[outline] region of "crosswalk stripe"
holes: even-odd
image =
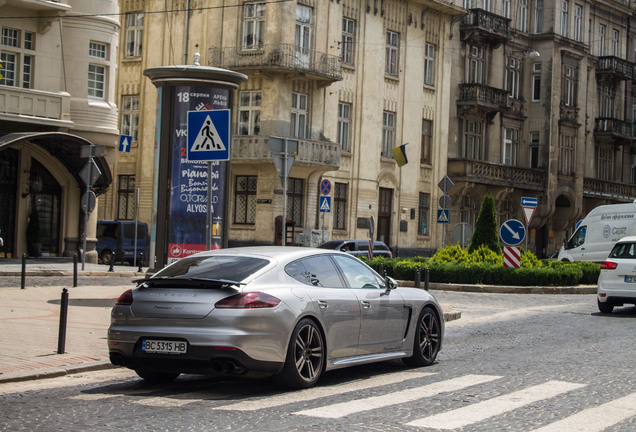
[[[315,387],[300,391],[287,393],[276,396],[252,400],[242,401],[234,404],[217,407],[213,409],[222,410],[247,411],[274,407],[292,403],[303,402],[329,396],[342,394],[366,389],[379,386],[384,386],[418,378],[434,375],[434,373],[407,371],[381,375],[370,378],[332,386],[319,387]]]
[[[563,431],[592,432],[596,432],[601,431],[622,421],[632,416],[636,415],[636,392],[623,397],[606,403],[597,407],[587,409],[566,418],[537,429],[531,432],[559,432]]]
[[[180,407],[187,404],[198,401],[201,397],[201,393],[190,393],[186,394],[181,394],[176,397],[172,396],[156,397],[149,398],[133,401],[137,404],[146,406],[159,407]],[[187,397],[191,396],[192,398]]]
[[[361,412],[412,401],[422,398],[436,395],[440,393],[459,390],[467,387],[492,381],[501,378],[500,376],[474,375],[468,375],[456,378],[423,386],[390,393],[385,395],[355,400],[297,412],[292,414],[326,418],[340,418],[350,414]]]
[[[442,429],[454,429],[463,427],[518,408],[540,400],[547,399],[585,386],[585,384],[571,383],[559,381],[550,381],[543,384],[531,387],[447,412],[423,418],[407,423],[408,426],[423,427]]]
[[[118,397],[122,397],[122,395],[118,394],[81,394],[79,395],[71,396],[70,399],[86,401],[94,401],[114,398]]]

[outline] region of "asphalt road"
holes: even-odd
[[[116,369],[30,382],[0,385],[0,429],[10,431],[141,431],[154,430],[177,431],[431,431],[446,430],[466,432],[517,431],[595,431],[636,431],[636,381],[633,367],[636,356],[636,345],[632,342],[636,329],[636,307],[619,308],[611,315],[598,314],[594,295],[535,295],[433,292],[441,302],[462,309],[462,319],[448,323],[445,344],[436,364],[427,368],[409,369],[397,361],[330,372],[325,375],[317,387],[301,391],[285,392],[275,388],[269,380],[218,379],[184,375],[172,384],[147,385],[128,370]]]

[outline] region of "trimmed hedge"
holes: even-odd
[[[600,265],[595,263],[580,262],[574,263],[566,263],[558,261],[539,261],[531,254],[526,257],[525,262],[533,267],[507,268],[498,263],[480,262],[470,258],[465,261],[457,261],[457,251],[446,252],[445,256],[455,258],[448,261],[433,258],[429,259],[417,258],[375,258],[371,261],[363,257],[362,260],[368,264],[378,272],[385,271],[387,275],[399,280],[414,280],[418,266],[422,273],[420,278],[423,282],[425,268],[429,268],[429,281],[439,283],[478,284],[516,286],[569,286],[581,284],[596,285],[600,271]],[[524,260],[522,255],[522,265]]]

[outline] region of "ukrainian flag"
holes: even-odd
[[[392,149],[392,153],[399,167],[401,167],[408,163],[408,161],[405,149],[406,144],[401,145]]]

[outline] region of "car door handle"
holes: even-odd
[[[326,309],[328,307],[328,303],[326,301],[322,300],[318,300],[318,304],[321,309]]]
[[[361,304],[363,309],[369,309],[371,306],[370,302],[366,301],[362,301],[360,302]]]

